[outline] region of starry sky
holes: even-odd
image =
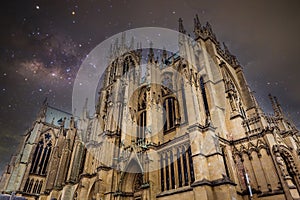
[[[268,98],[268,92],[277,96],[287,116],[293,119],[294,123],[299,127],[300,95],[299,91],[300,81],[299,50],[300,22],[299,1],[295,0],[284,1],[276,0],[268,0],[264,1],[256,0],[247,1],[231,0],[222,1],[214,0],[174,0],[170,1],[162,0],[28,0],[5,0],[1,2],[0,15],[0,95],[0,173],[13,154],[26,131],[32,124],[43,101],[47,96],[49,104],[60,109],[70,112],[72,107],[71,102],[73,82],[80,65],[88,53],[102,41],[119,32],[134,28],[153,26],[178,30],[178,18],[182,17],[187,32],[193,35],[193,18],[197,13],[202,24],[209,20],[220,42],[225,42],[233,54],[237,56],[244,70],[248,82],[265,112],[271,112],[271,108]]]

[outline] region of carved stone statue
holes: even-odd
[[[286,165],[283,159],[280,154],[280,153],[277,152],[275,155],[276,157],[276,161],[278,165],[278,166],[280,169],[283,176],[284,177],[288,176],[287,169]]]

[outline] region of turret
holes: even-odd
[[[200,34],[201,32],[201,24],[197,14],[196,13],[196,17],[194,19],[194,33],[197,38]]]
[[[270,99],[273,110],[276,117],[282,116],[282,111],[280,106],[279,105],[276,97],[273,97],[270,93],[269,95],[269,99]],[[280,107],[280,109],[278,108]]]
[[[179,29],[178,29],[180,33],[186,34],[186,30],[184,29],[183,22],[182,18],[179,18]]]

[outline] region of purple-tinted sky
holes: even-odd
[[[225,42],[233,54],[237,56],[244,69],[245,74],[250,86],[255,92],[258,100],[266,111],[270,112],[267,94],[271,93],[278,97],[287,116],[291,115],[295,123],[299,128],[300,95],[299,91],[300,83],[299,49],[300,21],[299,2],[295,0],[284,1],[274,0],[265,1],[255,0],[247,1],[231,0],[227,1],[175,0],[170,1],[156,0],[80,0],[61,0],[25,1],[8,0],[1,2],[0,35],[0,113],[0,171],[15,151],[18,143],[25,132],[31,125],[37,113],[44,98],[48,97],[49,105],[71,112],[71,98],[73,82],[81,62],[92,49],[101,42],[112,35],[128,29],[149,26],[165,27],[177,30],[179,17],[183,18],[186,30],[192,35],[194,14],[198,14],[202,23],[210,22],[220,42]]]

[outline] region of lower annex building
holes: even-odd
[[[180,53],[170,55],[164,50],[159,54],[152,48],[148,49],[144,76],[140,67],[142,60],[142,50],[131,50],[132,46],[124,43],[124,34],[120,44],[116,43],[112,46],[111,53],[119,56],[108,65],[100,92],[96,112],[91,118],[85,108],[81,116],[74,119],[71,114],[55,109],[45,102],[32,127],[25,135],[19,153],[14,156],[1,177],[0,190],[4,195],[14,193],[27,199],[54,200],[165,200],[174,199],[201,200],[288,199],[300,199],[300,165],[299,158],[300,154],[299,131],[285,115],[276,97],[269,95],[275,113],[266,114],[260,107],[247,84],[241,66],[225,45],[221,47],[209,23],[202,27],[197,16],[194,20],[194,37],[192,41],[185,38],[186,31],[180,18],[179,29],[180,34],[178,42]],[[155,78],[156,84],[152,83]]]

